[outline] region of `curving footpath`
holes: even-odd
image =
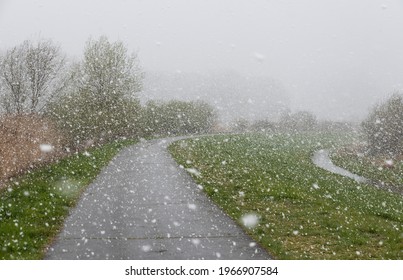
[[[337,166],[333,164],[333,163],[330,158],[329,153],[331,153],[327,150],[319,150],[314,153],[314,154],[312,158],[313,163],[317,166],[327,171],[353,179],[357,182],[362,183],[369,183],[369,180],[356,174],[354,174],[347,170]]]
[[[403,196],[403,188],[398,186],[388,185],[384,183],[380,182],[372,181],[364,177],[354,174],[347,170],[337,166],[333,164],[330,158],[328,150],[319,150],[314,153],[312,158],[312,162],[317,166],[321,168],[330,172],[354,179],[356,182],[361,183],[369,184],[380,189],[399,194]]]
[[[66,221],[64,228],[46,254],[46,259],[129,259],[133,260],[172,259],[271,259],[270,255],[256,244],[239,226],[210,201],[185,170],[179,168],[167,151],[168,144],[176,139],[149,141],[124,149],[101,173],[82,196],[78,204]]]

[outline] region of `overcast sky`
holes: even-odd
[[[112,40],[123,40],[131,50],[138,52],[141,63],[146,71],[163,71],[204,72],[220,70],[233,70],[246,75],[268,76],[281,81],[287,89],[295,109],[308,109],[323,117],[341,119],[362,117],[373,103],[395,90],[403,89],[403,0],[199,0],[0,0],[0,49],[4,50],[27,39],[50,38],[59,43],[68,55],[80,57],[87,39],[91,36],[95,38],[105,34]]]

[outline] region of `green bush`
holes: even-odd
[[[121,98],[114,100],[100,100],[91,94],[86,92],[82,92],[69,95],[59,100],[51,105],[48,114],[66,134],[71,146],[79,148],[91,144],[103,143],[117,139],[128,137],[135,138],[139,136],[141,130],[138,123],[141,107],[139,101],[135,99]]]
[[[306,111],[299,111],[291,115],[290,113],[289,113],[282,116],[279,123],[281,129],[288,131],[295,132],[299,132],[310,131],[314,130],[317,126],[318,122],[316,116],[310,112]]]
[[[379,104],[373,108],[366,120],[362,124],[363,130],[367,138],[369,149],[372,154],[388,154],[395,155],[401,153],[403,148],[403,95],[396,93],[383,103]]]
[[[190,102],[173,100],[165,103],[152,101],[147,103],[143,110],[141,125],[143,128],[144,134],[148,136],[165,135],[176,135],[191,134],[206,133],[210,131],[216,122],[216,114],[214,109],[208,104],[202,101]]]

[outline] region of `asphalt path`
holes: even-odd
[[[121,151],[101,173],[82,196],[76,208],[71,211],[62,231],[47,252],[45,259],[102,259],[133,260],[176,259],[271,259],[270,255],[257,244],[229,217],[213,204],[185,170],[180,168],[167,151],[167,145],[175,139],[147,141],[127,148]]]

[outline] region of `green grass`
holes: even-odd
[[[121,148],[134,143],[134,141],[129,140],[105,145],[99,148],[90,149],[86,152],[70,156],[48,166],[35,171],[20,178],[0,192],[0,259],[42,259],[46,248],[61,229],[70,209],[76,204],[82,192],[117,153]]]
[[[313,165],[311,158],[313,151],[323,148],[335,147],[351,142],[351,138],[334,135],[284,135],[268,136],[256,134],[249,135],[204,137],[197,139],[182,140],[174,143],[169,148],[175,159],[186,168],[194,168],[201,172],[199,176],[191,174],[211,198],[216,203],[228,214],[242,225],[241,219],[245,215],[251,213],[259,218],[259,223],[254,227],[243,227],[251,236],[278,259],[403,259],[403,235],[402,231],[403,213],[403,200],[401,196],[389,193],[364,184],[357,183],[353,180],[329,173]]]

